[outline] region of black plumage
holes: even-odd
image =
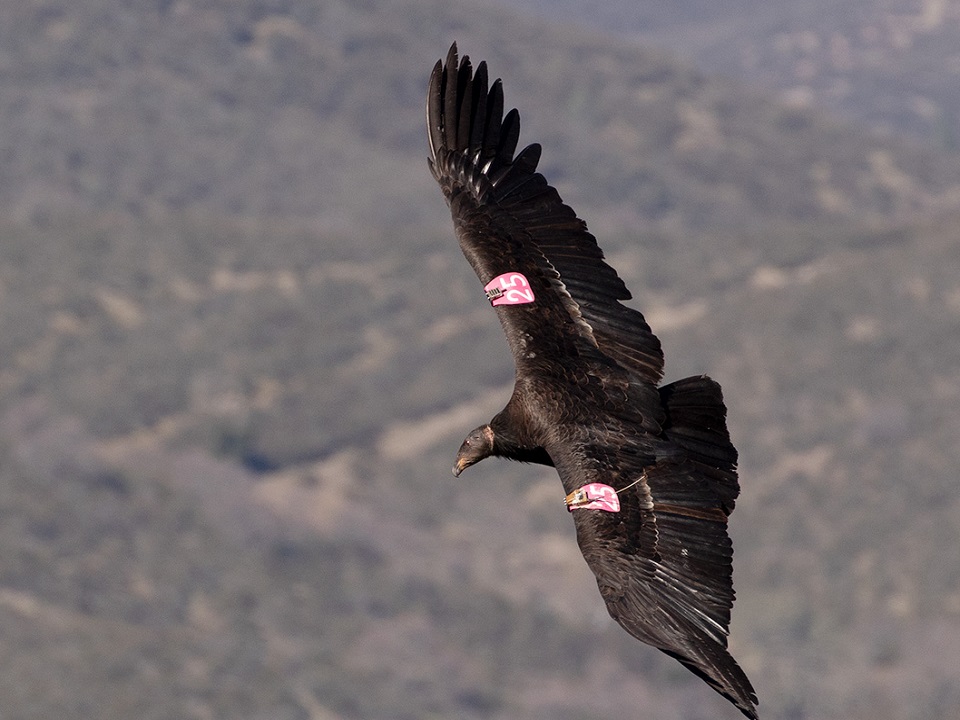
[[[738,495],[737,454],[726,429],[726,413],[719,385],[705,376],[688,378],[657,388],[663,372],[662,347],[640,312],[620,304],[632,296],[585,226],[537,170],[541,146],[531,145],[517,153],[519,113],[504,110],[501,81],[489,85],[485,62],[474,71],[467,56],[458,62],[455,43],[444,62],[438,62],[429,81],[427,116],[431,169],[449,204],[461,249],[488,292],[503,328],[516,365],[515,389],[504,410],[468,435],[456,456],[455,474],[490,455],[557,467],[575,523],[578,543],[612,617],[633,636],[676,658],[737,706],[747,717],[756,718],[756,696],[748,679],[726,649],[732,602],[732,550],[726,523]],[[618,501],[619,509],[584,507],[583,489],[599,482]]]

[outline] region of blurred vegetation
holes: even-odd
[[[720,5],[709,0],[682,0],[668,4],[638,3],[627,0],[553,0],[549,5],[550,16],[634,37],[693,61],[719,75],[740,79],[778,93],[789,105],[823,107],[867,126],[914,137],[949,152],[957,152],[960,135],[960,53],[960,12],[955,4],[938,0],[804,0],[786,5],[755,0],[733,0]],[[519,0],[513,5],[532,14],[544,14],[544,4],[538,0]]]
[[[151,218],[170,212],[310,220],[335,229],[367,223],[354,240],[379,227],[434,221],[436,206],[424,202],[433,181],[424,173],[423,90],[431,65],[457,37],[466,53],[489,60],[494,76],[508,75],[509,100],[522,108],[526,138],[545,145],[544,169],[572,204],[596,207],[613,227],[667,223],[672,227],[740,227],[757,218],[807,222],[819,216],[846,219],[886,217],[956,205],[960,163],[955,155],[899,142],[835,123],[803,107],[780,104],[609,35],[556,31],[545,34],[539,23],[515,18],[503,29],[502,9],[468,8],[427,0],[392,2],[213,0],[200,9],[181,2],[130,3],[100,0],[80,4],[54,0],[29,0],[0,7],[4,132],[0,142],[0,202],[11,219],[33,224],[70,209]]]
[[[668,380],[706,371],[722,382],[741,459],[743,494],[733,519],[737,591],[731,647],[758,687],[763,715],[799,718],[954,718],[960,706],[953,669],[960,660],[960,557],[957,553],[960,261],[957,157],[785,106],[608,36],[434,2],[355,2],[67,3],[6,3],[0,9],[1,73],[0,256],[0,619],[0,690],[7,714],[20,718],[596,718],[625,715],[677,719],[713,718],[724,703],[674,662],[632,641],[611,623],[576,547],[551,471],[490,462],[453,481],[448,468],[461,436],[504,404],[514,375],[501,333],[459,251],[424,159],[422,96],[427,71],[452,38],[506,79],[507,100],[524,114],[524,140],[544,143],[543,170],[592,227],[666,348]]]

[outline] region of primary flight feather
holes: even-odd
[[[586,227],[536,169],[542,149],[535,143],[518,152],[519,113],[504,110],[501,81],[489,83],[485,62],[473,68],[467,56],[458,62],[456,43],[430,75],[427,104],[429,165],[450,207],[460,247],[479,278],[505,332],[517,368],[514,391],[504,410],[469,434],[456,454],[455,475],[489,455],[554,466],[563,484],[579,544],[612,617],[632,635],[677,659],[737,706],[747,717],[757,719],[755,691],[726,648],[732,602],[732,550],[726,523],[738,495],[737,454],[726,429],[726,413],[719,385],[705,376],[687,378],[658,388],[663,372],[662,348],[641,313],[620,303],[632,297]]]

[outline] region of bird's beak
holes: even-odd
[[[459,458],[456,462],[452,469],[453,474],[455,477],[459,477],[463,470],[469,465],[468,461],[464,458]]]

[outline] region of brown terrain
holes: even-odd
[[[542,170],[592,228],[665,346],[668,380],[706,371],[723,384],[744,489],[732,520],[737,588],[730,647],[756,686],[765,719],[949,720],[960,713],[960,412],[960,155],[956,150],[960,23],[950,2],[795,3],[785,16],[736,2],[725,17],[703,17],[691,1],[673,18],[647,17],[640,38],[566,15],[515,14],[491,3],[459,7],[437,1],[25,1],[0,6],[0,324],[0,716],[14,718],[528,719],[587,720],[617,716],[694,720],[739,715],[676,663],[629,638],[609,619],[576,545],[553,471],[490,461],[454,480],[449,467],[462,434],[503,406],[514,374],[501,332],[456,244],[442,198],[427,170],[422,108],[427,73],[452,41],[504,79],[507,103],[522,111],[522,141],[543,143]]]

